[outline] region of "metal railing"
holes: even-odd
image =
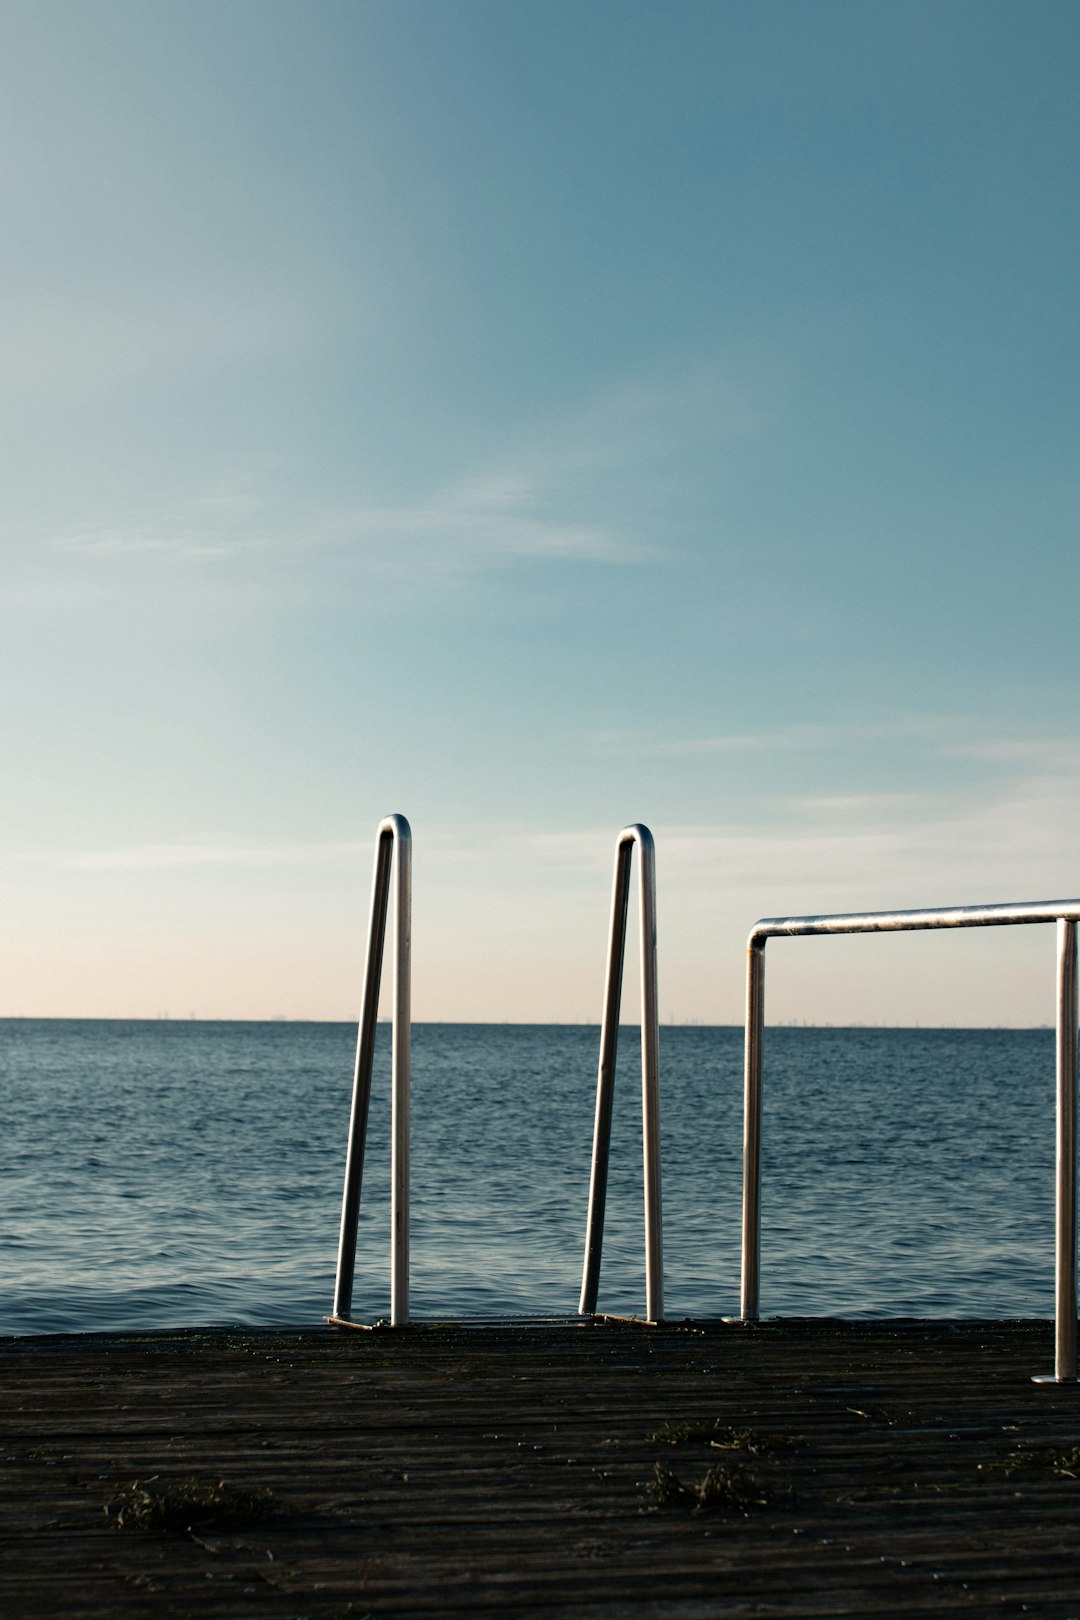
[[[329,1321],[350,1326],[360,1199],[392,865],[395,865],[392,1047],[391,1192],[391,1326],[405,1326],[409,1319],[409,1108],[411,1009],[411,829],[405,817],[396,813],[380,822],[376,841],[366,966],[354,1072],[333,1313]]]
[[[1057,994],[1056,1245],[1055,1372],[1038,1381],[1069,1382],[1077,1380],[1077,1251],[1076,1110],[1078,1010],[1077,1001],[1077,923],[1080,918],[1080,899],[1039,903],[1001,904],[946,909],[761,919],[749,935],[747,976],[741,1314],[743,1321],[757,1320],[759,1309],[761,1208],[760,1204],[765,946],[772,937],[905,931],[1057,922],[1058,946]]]
[[[605,993],[602,1024],[586,1240],[579,1314],[596,1314],[606,1201],[610,1142],[632,858],[635,844],[639,851],[639,893],[641,972],[641,1017],[646,1313],[649,1323],[663,1320],[663,1285],[659,1083],[659,1031],[657,986],[655,848],[650,830],[639,823],[622,829],[616,845]]]

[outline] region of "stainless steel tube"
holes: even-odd
[[[646,1296],[646,1318],[654,1323],[663,1319],[662,1199],[659,1086],[659,1035],[656,918],[655,845],[649,828],[637,823],[621,831],[616,846],[604,997],[585,1252],[579,1312],[588,1315],[596,1312],[602,1250],[630,881],[633,848],[639,849],[639,888],[641,971],[642,1098]]]
[[[381,826],[376,839],[364,981],[355,1059],[333,1314],[346,1319],[351,1311],[358,1223],[379,998],[393,843],[392,833]]]
[[[655,845],[650,831],[639,824],[632,829],[639,847],[639,871],[642,1083],[644,1200],[646,1287],[646,1319],[651,1322],[663,1321],[663,1290],[662,1200],[659,1083],[659,1033],[655,862]]]
[[[752,938],[747,953],[745,1048],[742,1242],[741,1315],[743,1322],[755,1321],[759,1315],[760,1241],[761,1214],[760,1209],[762,1105],[762,1068],[764,1025],[765,941]]]
[[[409,1205],[411,1029],[411,882],[412,864],[411,831],[403,816],[392,817],[397,848],[395,907],[395,947],[393,985],[394,1006],[392,1032],[392,1093],[391,1326],[403,1326],[409,1322]]]
[[[996,904],[960,907],[761,919],[755,924],[750,936],[751,940],[782,936],[911,931],[956,927],[993,926],[1046,923],[1061,918],[1080,920],[1080,899]]]
[[[358,1223],[392,864],[396,848],[394,1003],[392,1046],[393,1091],[392,1152],[391,1320],[397,1325],[408,1321],[408,1209],[411,893],[411,831],[406,817],[395,814],[382,821],[377,829],[364,982],[355,1061],[334,1300],[333,1317],[345,1320],[351,1315]]]
[[[748,948],[742,1257],[742,1319],[753,1320],[759,1313],[762,1056],[764,1029],[764,949],[769,938],[1029,924],[1057,922],[1058,934],[1056,1273],[1056,1333],[1055,1374],[1039,1381],[1073,1381],[1077,1375],[1077,1096],[1077,923],[1080,918],[1080,899],[945,908],[760,919],[749,933]]]
[[[579,1313],[589,1315],[596,1312],[606,1206],[610,1145],[629,893],[629,882],[633,843],[621,836],[616,846],[601,1031],[585,1253]]]
[[[1055,1381],[1074,1381],[1077,1376],[1077,1184],[1076,1176],[1077,1136],[1077,923],[1063,918],[1058,920],[1057,1090],[1056,1279]]]

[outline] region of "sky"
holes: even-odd
[[[1066,897],[1080,893],[1077,589],[1080,6],[1066,0],[47,0],[0,0],[0,781],[0,1016],[353,1018],[358,1014],[375,827],[394,810],[414,832],[414,1015],[421,1020],[595,1021],[601,1009],[612,859],[619,828],[641,820],[656,836],[660,1002],[664,1022],[740,1022],[746,934],[759,916]],[[1053,927],[863,939],[779,941],[769,947],[769,1021],[1024,1025],[1054,1020]],[[629,962],[623,1016],[636,1019],[637,969]]]

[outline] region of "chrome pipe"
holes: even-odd
[[[653,1323],[663,1319],[662,1205],[659,1091],[659,1015],[656,938],[655,846],[649,828],[637,823],[622,830],[616,843],[600,1049],[585,1251],[579,1313],[589,1316],[596,1313],[606,1205],[611,1130],[632,859],[635,844],[639,851],[643,1157],[646,1294],[646,1317]]]
[[[1077,922],[1062,918],[1058,920],[1057,1033],[1056,1234],[1056,1295],[1055,1382],[1075,1381],[1077,1376],[1077,1193],[1076,1167],[1077,1149]]]
[[[396,850],[394,997],[392,1040],[392,1123],[391,1324],[404,1325],[408,1320],[408,1216],[411,940],[411,830],[405,816],[395,814],[383,820],[377,829],[363,991],[355,1059],[333,1312],[333,1318],[347,1320],[351,1313],[359,1212],[392,866]]]
[[[773,937],[852,933],[913,931],[954,927],[992,926],[1045,923],[1060,919],[1080,920],[1080,900],[1066,900],[927,909],[761,919],[755,924],[750,936],[751,943]]]
[[[641,986],[641,1037],[646,1318],[650,1323],[663,1320],[662,1196],[659,1079],[659,1017],[657,955],[655,848],[650,830],[637,824],[634,830],[639,848],[640,971]]]
[[[762,1109],[762,1068],[764,1029],[765,943],[752,941],[747,950],[745,1045],[742,1236],[741,1318],[745,1323],[756,1320],[759,1313],[760,1276],[760,1208]]]
[[[1080,919],[1080,899],[1041,902],[759,919],[748,938],[748,968],[744,1139],[742,1263],[742,1319],[755,1320],[759,1309],[760,1181],[764,963],[764,949],[769,938],[927,930],[955,927],[1002,926],[1057,922],[1058,934],[1057,1098],[1057,1147],[1055,1245],[1055,1374],[1037,1378],[1039,1382],[1068,1382],[1077,1378],[1077,1097],[1077,923]]]
[[[395,949],[393,978],[391,1168],[391,1326],[405,1326],[409,1320],[409,1235],[410,1105],[411,1045],[411,913],[412,857],[411,832],[404,817],[393,817],[397,847],[395,906]]]
[[[629,894],[629,882],[633,843],[621,836],[616,846],[601,1031],[585,1252],[579,1313],[585,1315],[596,1314],[607,1193],[610,1145]]]

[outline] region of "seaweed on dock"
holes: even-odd
[[[695,1441],[704,1441],[710,1449],[741,1452],[755,1456],[760,1456],[782,1449],[789,1449],[797,1444],[793,1437],[779,1434],[767,1434],[748,1428],[730,1427],[717,1419],[711,1423],[696,1422],[666,1423],[646,1437],[649,1443],[676,1446]]]
[[[249,1491],[230,1486],[224,1481],[193,1478],[168,1485],[158,1485],[155,1477],[143,1482],[136,1480],[118,1489],[103,1508],[117,1530],[156,1533],[189,1533],[196,1530],[235,1528],[266,1519],[280,1511],[281,1505],[273,1493],[264,1489]]]
[[[778,1494],[752,1470],[734,1462],[713,1463],[699,1482],[691,1484],[685,1483],[668,1464],[658,1461],[654,1465],[654,1473],[646,1488],[657,1507],[680,1509],[696,1514],[723,1511],[745,1514],[771,1505]]]

